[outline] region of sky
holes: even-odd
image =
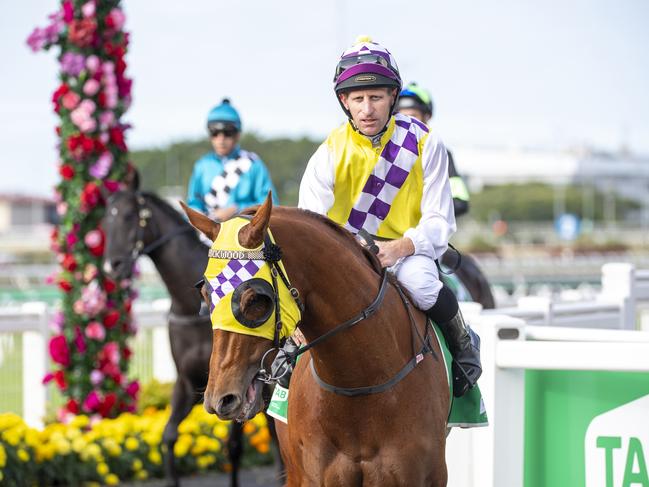
[[[434,129],[449,147],[529,147],[553,150],[590,146],[613,151],[624,145],[636,153],[649,154],[649,5],[645,0],[546,0],[542,2],[518,0],[491,2],[412,0],[405,2],[378,0],[283,1],[253,0],[224,2],[216,0],[122,0],[132,44],[127,55],[128,75],[134,79],[133,104],[123,119],[134,126],[127,136],[131,148],[161,147],[183,139],[204,137],[207,112],[226,95],[241,112],[245,129],[267,136],[309,136],[320,139],[345,119],[332,91],[332,77],[339,55],[361,34],[366,34],[389,49],[397,60],[404,82],[415,81],[431,90],[435,105]],[[24,41],[34,26],[45,26],[47,15],[59,8],[57,0],[24,0],[12,3],[0,18],[0,58],[6,62],[0,72],[0,192],[49,195],[57,180],[56,117],[52,111],[51,94],[58,84],[55,52],[31,53]]]

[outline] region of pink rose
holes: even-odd
[[[112,21],[115,30],[120,30],[124,27],[126,17],[122,10],[118,9],[119,8],[115,8],[110,11],[109,15]]]
[[[90,248],[94,248],[98,246],[103,242],[103,238],[102,234],[99,230],[95,229],[88,232],[84,239],[85,244]]]
[[[98,322],[94,321],[87,325],[85,332],[87,338],[100,341],[103,341],[105,337],[105,330],[102,324]]]
[[[49,343],[49,347],[50,355],[53,361],[65,367],[69,366],[70,360],[70,354],[67,342],[63,335],[59,335],[51,338]]]
[[[87,349],[86,343],[80,328],[79,326],[75,327],[75,337],[74,342],[77,349],[79,353],[84,354]]]
[[[126,389],[126,392],[130,397],[135,398],[140,388],[139,384],[137,381],[133,381],[131,382],[130,382]]]
[[[81,9],[84,17],[91,17],[95,15],[96,7],[95,2],[93,1],[89,1],[82,6]]]
[[[86,62],[86,67],[91,73],[95,73],[99,68],[101,64],[100,60],[99,59],[96,55],[91,55],[87,57]]]
[[[88,96],[93,96],[99,91],[100,87],[100,83],[96,80],[92,78],[91,78],[84,84],[83,89],[84,94]]]
[[[102,382],[104,378],[104,374],[100,371],[96,369],[94,369],[90,374],[90,380],[92,384],[96,386]]]
[[[83,409],[88,412],[91,412],[97,409],[101,403],[100,395],[94,390],[88,394],[83,404]]]
[[[62,96],[62,106],[68,110],[72,110],[78,105],[80,101],[80,96],[76,93],[71,91]]]

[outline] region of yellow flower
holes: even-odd
[[[149,461],[150,461],[154,464],[158,465],[161,464],[162,460],[160,453],[156,450],[151,450],[148,456]]]
[[[5,430],[2,435],[6,442],[15,447],[16,446],[20,443],[21,437],[20,433],[17,429],[13,428],[11,429]]]
[[[198,457],[196,461],[198,466],[198,467],[203,469],[208,467],[215,462],[215,459],[213,455],[203,455]]]
[[[88,426],[89,422],[89,420],[88,416],[84,415],[77,415],[71,420],[69,424],[74,427],[82,429]]]
[[[106,476],[105,479],[104,479],[107,485],[118,485],[120,481],[117,475],[111,473]]]
[[[86,440],[82,437],[78,437],[73,440],[72,445],[72,449],[77,453],[82,453],[86,446]]]
[[[186,442],[177,441],[174,446],[174,453],[176,457],[183,457],[187,454],[189,450],[190,444]]]
[[[53,442],[54,447],[56,452],[61,455],[67,455],[71,452],[71,447],[70,442],[65,439],[66,438],[61,438],[60,440]]]
[[[4,467],[6,464],[6,452],[4,447],[0,442],[0,468]]]
[[[129,437],[125,442],[125,448],[130,451],[133,451],[138,449],[139,445],[139,443],[137,439],[133,437]]]
[[[96,469],[98,474],[102,476],[104,476],[108,474],[110,470],[107,464],[103,462],[102,462],[98,464]]]
[[[212,432],[214,436],[220,439],[226,439],[228,436],[228,428],[225,424],[221,423],[220,424],[216,424],[213,429]]]
[[[137,458],[133,461],[132,466],[133,470],[136,472],[142,470],[143,466],[143,462],[138,458]]]
[[[21,461],[26,463],[27,462],[30,460],[30,456],[28,452],[25,450],[21,448],[17,450],[17,455],[18,457]]]
[[[139,470],[135,475],[136,479],[140,480],[144,480],[148,478],[148,474],[146,470]]]

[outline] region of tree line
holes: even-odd
[[[624,220],[638,213],[640,206],[634,202],[615,195],[606,195],[591,188],[576,186],[565,187],[559,192],[551,185],[540,183],[508,184],[484,187],[480,192],[472,194],[470,216],[479,221],[488,222],[498,219],[509,221],[552,221],[556,215],[558,201],[561,212],[574,213],[580,217],[596,221],[613,218],[617,220]],[[241,146],[259,155],[268,167],[282,205],[293,206],[297,205],[299,184],[308,160],[321,142],[310,138],[265,138],[255,133],[244,133],[241,140]],[[169,187],[175,188],[176,196],[185,197],[188,182],[195,161],[212,149],[208,138],[198,140],[177,142],[165,147],[131,151],[131,158],[142,176],[142,185],[144,189],[160,192]]]

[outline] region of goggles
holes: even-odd
[[[360,64],[378,64],[394,72],[394,68],[390,64],[388,60],[380,55],[376,54],[363,54],[359,55],[354,55],[340,59],[335,72],[334,81],[345,71],[351,67]]]

